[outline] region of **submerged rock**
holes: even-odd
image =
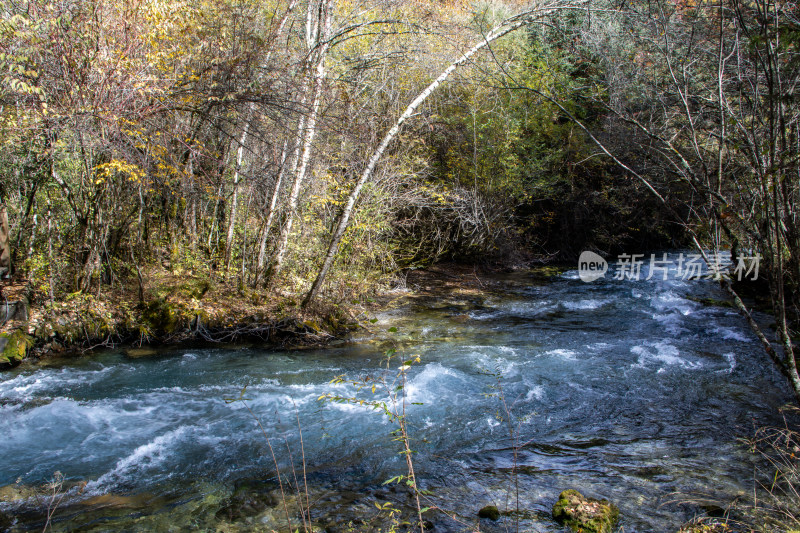
[[[0,530],[4,530],[8,529],[12,527],[14,523],[12,517],[0,511]]]
[[[562,492],[553,508],[553,517],[559,522],[569,527],[576,532],[587,533],[610,533],[619,516],[619,511],[617,507],[606,500],[600,500],[586,497],[575,490],[570,489]]]
[[[137,358],[149,357],[153,356],[158,355],[158,351],[152,348],[148,347],[141,347],[137,348],[130,348],[125,351],[127,357],[136,359]]]
[[[39,495],[40,491],[32,487],[20,484],[13,484],[0,487],[0,502],[13,502],[27,499]]]
[[[500,513],[497,507],[493,505],[487,505],[480,509],[478,513],[479,518],[487,518],[491,520],[496,521],[500,519]]]
[[[151,507],[158,507],[162,503],[158,497],[150,493],[146,493],[131,495],[123,495],[108,493],[94,496],[80,502],[82,506],[89,507],[93,509],[114,508],[137,510],[135,509],[143,509]]]

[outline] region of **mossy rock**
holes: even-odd
[[[224,501],[215,516],[219,520],[240,521],[248,517],[253,517],[268,510],[279,509],[282,503],[282,498],[269,490],[261,482],[245,482],[238,487],[229,498]],[[294,495],[289,495],[286,500],[287,506],[290,502],[295,505],[295,501],[288,501]]]
[[[500,516],[500,513],[497,507],[493,505],[487,505],[480,509],[478,513],[478,518],[486,518],[495,521],[499,520]]]
[[[103,316],[99,313],[91,309],[87,309],[82,313],[80,318],[82,323],[81,328],[84,332],[84,334],[94,338],[100,338],[105,337],[115,332],[115,327],[113,323],[110,319]]]
[[[190,326],[192,330],[197,330],[202,327],[210,325],[212,321],[212,318],[207,311],[201,308],[195,308],[190,310],[190,313],[193,317],[190,322]]]
[[[0,333],[0,366],[15,365],[24,359],[28,351],[34,344],[33,338],[20,330],[16,330],[10,333]]]
[[[536,281],[548,281],[561,275],[567,268],[560,266],[539,266],[531,269],[529,273],[532,279]]]
[[[56,319],[52,324],[53,331],[69,345],[74,342],[85,335],[79,324],[73,322],[62,316]]]
[[[149,493],[130,495],[121,495],[107,493],[94,496],[80,502],[81,505],[88,508],[97,509],[111,508],[136,510],[157,507],[164,502],[158,497]]]
[[[12,484],[0,487],[0,501],[5,503],[21,501],[41,494],[36,488],[20,484]]]
[[[684,526],[680,529],[678,533],[731,533],[733,530],[726,522],[715,519],[700,519]],[[798,533],[790,531],[786,533]]]
[[[562,492],[553,508],[553,517],[559,522],[577,532],[584,533],[610,533],[619,517],[619,511],[617,507],[606,500],[599,500],[586,497],[575,490],[571,489]]]

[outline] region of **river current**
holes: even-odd
[[[168,350],[153,357],[132,359],[121,350],[35,368],[27,367],[0,374],[0,429],[4,452],[0,467],[0,485],[35,486],[62,472],[67,480],[53,523],[54,530],[107,531],[256,531],[286,528],[283,507],[276,502],[277,480],[269,443],[288,484],[302,483],[302,451],[305,457],[313,523],[341,532],[344,524],[386,520],[374,505],[389,502],[406,510],[411,501],[402,486],[382,482],[405,471],[405,459],[390,433],[397,426],[367,405],[318,400],[324,393],[367,400],[386,400],[385,392],[329,382],[341,374],[350,380],[393,378],[402,359],[381,370],[387,349],[397,349],[398,359],[421,358],[407,370],[407,419],[420,487],[430,492],[429,501],[456,516],[457,522],[436,511],[427,515],[437,531],[462,531],[471,523],[486,531],[506,530],[518,517],[527,531],[562,531],[548,514],[560,491],[570,488],[617,503],[625,532],[674,531],[704,508],[697,501],[712,501],[719,506],[753,490],[753,458],[739,440],[761,425],[778,423],[777,407],[791,400],[786,387],[741,317],[730,307],[709,304],[708,299],[725,299],[713,280],[602,280],[584,284],[573,269],[546,279],[532,271],[493,277],[492,289],[425,298],[375,316],[377,321],[348,342],[321,350],[284,351],[250,346]],[[17,521],[12,530],[42,529],[47,498],[0,504],[0,510]],[[490,502],[511,513],[497,522],[477,519],[477,510]],[[252,415],[261,421],[268,442]]]

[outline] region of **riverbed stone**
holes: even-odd
[[[150,507],[157,507],[162,503],[158,497],[150,493],[146,493],[130,495],[124,495],[108,493],[104,493],[87,499],[80,502],[82,506],[88,507],[94,510],[108,508],[131,509],[131,510],[142,509]]]
[[[156,349],[148,347],[140,347],[138,348],[130,348],[125,351],[126,356],[133,359],[140,358],[150,357],[158,355],[158,351]]]
[[[36,496],[39,492],[35,488],[20,484],[12,484],[0,487],[0,502],[5,502],[5,503],[23,500]]]
[[[562,492],[553,508],[553,517],[559,522],[577,532],[584,533],[610,533],[619,516],[618,508],[604,499],[600,500],[584,496],[576,490],[570,489]]]

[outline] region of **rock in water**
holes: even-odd
[[[619,511],[617,507],[606,500],[598,500],[584,496],[577,491],[570,489],[562,492],[553,508],[553,517],[559,522],[569,527],[576,532],[587,533],[610,533],[619,516]]]
[[[487,518],[496,521],[500,518],[500,513],[497,507],[493,505],[487,505],[479,510],[478,514],[479,518]]]

